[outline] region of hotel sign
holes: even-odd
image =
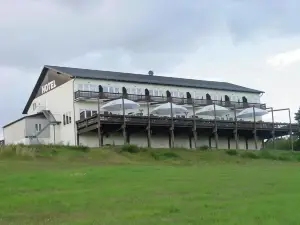
[[[58,87],[72,79],[67,75],[59,73],[50,69],[49,69],[37,93],[36,97],[38,97],[53,90]]]

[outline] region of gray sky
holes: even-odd
[[[87,1],[73,0],[0,0],[0,102],[0,126],[19,117],[41,70],[44,64],[73,66],[97,69],[146,73],[151,68],[156,74],[170,76],[226,81],[265,91],[262,101],[276,108],[289,107],[295,112],[300,104],[297,91],[300,80],[300,13],[300,2],[296,0],[227,0],[215,0],[207,1],[201,0],[91,0]],[[275,114],[275,120],[288,121],[287,113]]]

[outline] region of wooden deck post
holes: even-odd
[[[239,145],[238,134],[238,129],[237,118],[236,109],[236,105],[234,105],[234,116],[235,124],[234,135],[236,147],[236,149],[239,149]]]
[[[196,124],[195,109],[195,103],[194,98],[192,103],[193,113],[193,130],[194,146],[196,150],[197,148],[197,135]]]
[[[272,135],[273,149],[276,149],[275,138],[275,129],[274,118],[274,114],[273,107],[271,108],[272,120]]]
[[[218,132],[217,121],[216,112],[216,108],[215,103],[213,103],[214,109],[214,135],[215,139],[216,149],[218,149],[218,141],[219,143],[218,138]]]
[[[256,128],[256,119],[255,112],[255,108],[253,105],[253,113],[254,127],[253,133],[255,142],[255,149],[258,149],[257,136],[257,135],[256,131],[257,133]]]
[[[293,135],[292,129],[291,116],[290,108],[288,108],[289,118],[289,130],[290,138],[291,150],[293,151],[294,150]]]
[[[99,93],[98,96],[97,100],[98,102],[98,112],[97,117],[98,121],[97,119],[98,125],[98,146],[101,147],[103,146],[101,126],[100,108],[100,86],[98,92]]]
[[[150,97],[147,101],[147,109],[148,119],[147,134],[148,148],[151,148],[151,123],[150,112],[149,105]]]
[[[80,144],[80,139],[79,141],[80,135],[78,134],[78,130],[77,133],[77,146],[81,145]]]
[[[175,140],[174,135],[174,127],[173,112],[172,99],[171,97],[170,103],[171,117],[171,129],[170,127],[171,135],[171,148],[174,148],[174,140],[175,142],[174,138]]]
[[[122,95],[122,103],[123,119],[123,125],[122,127],[123,131],[124,145],[128,144],[127,143],[127,139],[126,128],[126,119],[125,114],[124,99],[124,95]]]

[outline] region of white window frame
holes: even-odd
[[[40,124],[35,124],[35,128],[36,132],[38,132],[42,130],[42,125]]]

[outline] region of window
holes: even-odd
[[[88,110],[86,112],[86,118],[92,117],[91,116],[91,112],[92,111]]]
[[[83,85],[84,84],[78,84],[77,88],[78,88],[79,91],[83,91],[84,90]]]
[[[115,92],[118,93],[119,93],[120,89],[119,88],[115,88]]]
[[[158,90],[154,90],[154,96],[159,96]]]
[[[69,117],[67,113],[66,116],[66,124],[69,124]]]
[[[63,125],[66,125],[72,123],[71,116],[71,112],[66,112],[68,113],[63,114]]]
[[[112,87],[108,87],[108,92],[113,93],[114,93],[114,88]]]
[[[85,91],[90,91],[90,85],[88,84],[84,84],[83,89]]]
[[[85,110],[80,110],[80,120],[86,119],[85,118]]]
[[[160,90],[159,91],[159,96],[163,96],[164,92]]]
[[[140,88],[137,89],[137,94],[140,95],[142,94],[142,89]]]
[[[107,86],[103,86],[103,92],[108,92],[108,87]]]
[[[99,111],[95,110],[89,110],[81,109],[80,112],[80,120],[82,120],[89,117],[96,115],[97,115],[97,112]]]
[[[41,124],[35,124],[35,130],[38,132],[42,130],[42,128]]]
[[[36,108],[36,103],[33,103],[33,107],[32,105],[34,111]]]
[[[171,93],[172,97],[178,97],[178,92],[176,91],[172,91]]]
[[[93,84],[91,84],[90,87],[90,91],[94,92],[98,92],[98,86]]]
[[[69,124],[73,123],[72,122],[71,117],[71,112],[68,113],[69,117],[68,115],[69,119]]]
[[[130,91],[131,89],[131,94],[136,94],[136,88],[131,88]]]
[[[180,98],[184,98],[184,93],[182,92],[180,92],[179,95]]]
[[[149,90],[149,95],[152,96],[153,96],[153,90]]]

